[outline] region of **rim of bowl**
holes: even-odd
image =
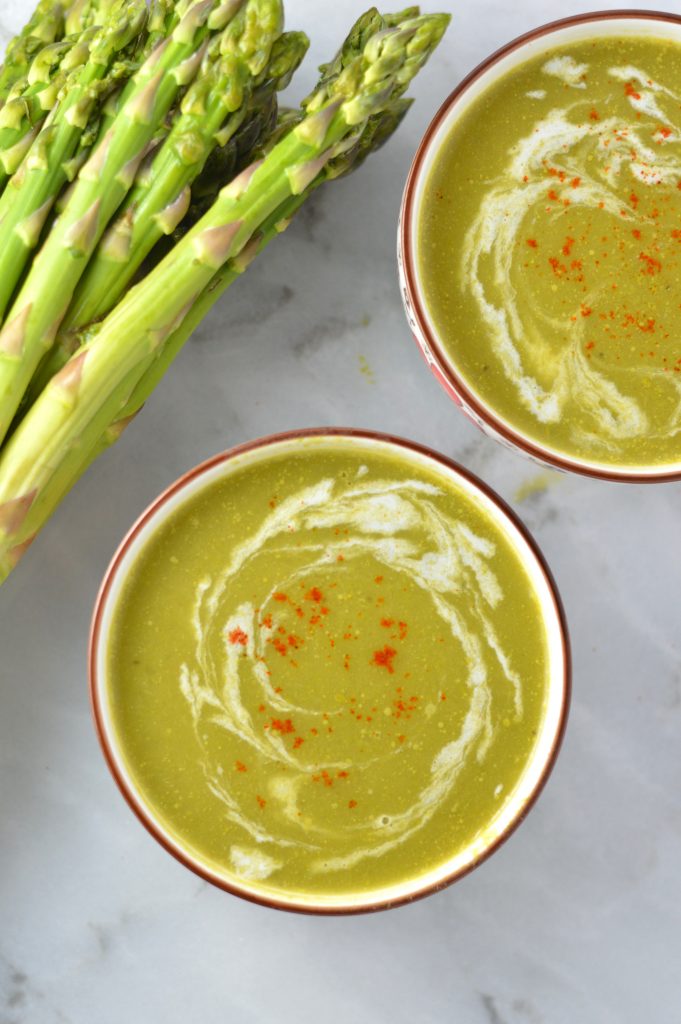
[[[219,889],[257,904],[274,909],[321,916],[337,916],[376,912],[411,903],[441,890],[468,874],[491,856],[516,830],[536,803],[554,767],[565,735],[572,690],[572,660],[568,626],[562,601],[552,573],[536,541],[513,509],[485,482],[453,460],[427,446],[391,434],[351,428],[324,427],[293,430],[265,436],[233,447],[202,462],[181,476],[158,496],[137,519],[118,547],[105,573],[95,603],[89,636],[88,663],[90,704],[99,743],[110,771],[127,804],[154,839],[183,866]],[[559,631],[563,670],[557,726],[545,762],[531,792],[509,825],[472,861],[436,882],[418,886],[395,899],[385,898],[373,902],[326,905],[278,898],[244,885],[244,889],[219,875],[178,843],[171,845],[154,815],[120,768],[115,753],[120,747],[113,742],[102,706],[102,697],[106,691],[106,682],[100,679],[98,668],[104,614],[121,566],[131,547],[141,533],[162,511],[169,502],[201,477],[217,467],[229,464],[234,458],[261,449],[308,438],[355,439],[388,445],[408,454],[429,458],[446,471],[463,478],[492,503],[520,534],[545,581]]]
[[[410,169],[402,199],[398,239],[405,297],[415,318],[423,340],[416,339],[435,375],[453,400],[464,403],[487,432],[511,448],[555,469],[611,482],[630,483],[661,483],[681,480],[681,464],[655,472],[644,472],[636,467],[621,470],[594,462],[580,461],[553,451],[515,429],[478,398],[444,352],[430,319],[419,283],[419,276],[415,252],[416,225],[414,219],[417,186],[435,135],[460,99],[474,83],[504,58],[534,41],[569,27],[592,23],[618,20],[636,20],[681,25],[681,15],[663,11],[635,9],[615,9],[588,12],[551,21],[516,37],[492,53],[475,67],[454,89],[445,100],[429,125],[420,143]]]

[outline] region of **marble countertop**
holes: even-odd
[[[396,281],[395,231],[402,186],[418,141],[437,105],[460,78],[491,50],[532,25],[592,6],[587,0],[486,1],[443,3],[456,17],[446,43],[416,85],[417,104],[397,139],[357,175],[319,195],[288,233],[240,282],[205,322],[139,420],[72,493],[0,595],[0,1016],[2,1024],[179,1024],[358,1023],[380,1024],[679,1024],[681,1020],[681,612],[681,485],[626,487],[549,474],[536,489],[537,467],[485,438],[463,418],[428,372],[406,327]],[[216,891],[173,862],[134,820],[114,786],[97,746],[86,695],[86,647],[89,619],[99,581],[120,537],[150,500],[182,472],[220,449],[271,432],[317,424],[382,429],[432,445],[482,476],[514,505],[543,548],[563,593],[574,645],[574,703],[564,750],[549,785],[527,822],[490,862],[445,892],[397,912],[350,919],[315,919],[267,911]],[[298,95],[313,81],[314,64],[328,56],[365,0],[288,0],[289,24],[314,33],[313,49],[293,91]],[[28,15],[27,0],[1,0],[0,32],[7,37]]]

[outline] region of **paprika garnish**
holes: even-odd
[[[248,635],[240,628],[234,628],[228,635],[229,642],[233,645],[239,645],[245,647],[248,643]]]
[[[387,645],[381,650],[375,651],[373,657],[373,664],[377,666],[386,668],[391,675],[395,671],[393,663],[397,653],[395,649]]]

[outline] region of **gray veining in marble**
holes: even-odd
[[[283,239],[244,277],[198,332],[141,418],[76,488],[0,596],[0,1024],[262,1024],[342,1024],[681,1024],[681,611],[681,485],[630,488],[553,475],[546,489],[518,502],[519,489],[538,475],[536,467],[485,439],[461,416],[427,371],[406,327],[395,278],[395,228],[401,191],[412,154],[434,109],[459,79],[492,49],[537,23],[591,6],[586,2],[472,0],[459,6],[445,2],[456,17],[447,42],[414,89],[419,102],[396,141],[357,176],[320,194]],[[524,826],[490,862],[448,891],[408,908],[372,917],[323,920],[273,913],[214,891],[171,860],[135,822],[114,787],[98,750],[87,703],[85,657],[89,616],[101,575],[125,528],[160,490],[197,461],[235,443],[274,431],[320,423],[378,428],[427,442],[480,474],[517,508],[542,545],[562,591],[572,630],[575,664],[573,711],[563,754],[545,793]],[[313,51],[293,91],[301,95],[364,1],[288,0],[289,23],[314,33]],[[1,0],[0,34],[7,36],[29,12],[26,0]]]

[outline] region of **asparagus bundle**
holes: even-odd
[[[226,145],[254,112],[271,103],[271,92],[285,87],[306,53],[310,41],[301,33],[288,33],[267,45],[261,35],[257,53],[249,52],[253,46],[244,30],[247,14],[255,12],[255,4],[246,4],[221,41],[222,53],[211,49],[204,59],[205,65],[183,100],[179,114],[167,138],[117,214],[114,222],[91,259],[64,320],[59,335],[37,382],[38,391],[58,371],[72,352],[78,330],[101,318],[113,308],[145,259],[163,235],[172,234],[191,206],[191,184],[199,175],[216,144]],[[269,0],[259,0],[260,16],[266,10],[273,14],[276,6]],[[268,86],[249,99],[251,92],[266,81]]]
[[[139,410],[197,323],[226,289],[286,225],[318,186],[355,168],[392,134],[410,105],[403,95],[442,37],[450,18],[444,15],[421,16],[417,7],[384,18],[373,8],[354,27],[336,59],[321,68],[321,81],[297,114],[283,116],[260,157],[220,189],[203,215],[212,184],[202,179],[212,154],[260,111],[261,97],[289,78],[306,47],[302,38],[281,36],[281,12],[271,0],[246,0],[246,4],[199,0],[186,6],[180,26],[193,11],[193,29],[182,33],[182,42],[193,47],[194,62],[165,140],[141,169],[142,156],[181,90],[159,107],[156,100],[168,75],[154,78],[153,67],[171,68],[179,40],[176,30],[125,88],[124,100],[76,181],[74,189],[20,289],[0,337],[0,426],[6,431],[43,353],[49,354],[30,392],[30,403],[0,453],[0,580],[6,576],[71,485]],[[66,310],[64,278],[72,289],[80,281],[73,304]],[[146,97],[145,117],[130,116],[142,106],[140,95]],[[75,340],[83,342],[59,370]],[[144,277],[129,288],[144,259]],[[115,213],[109,233],[96,246]],[[195,224],[183,234],[184,220]],[[200,199],[192,198],[193,182]]]

